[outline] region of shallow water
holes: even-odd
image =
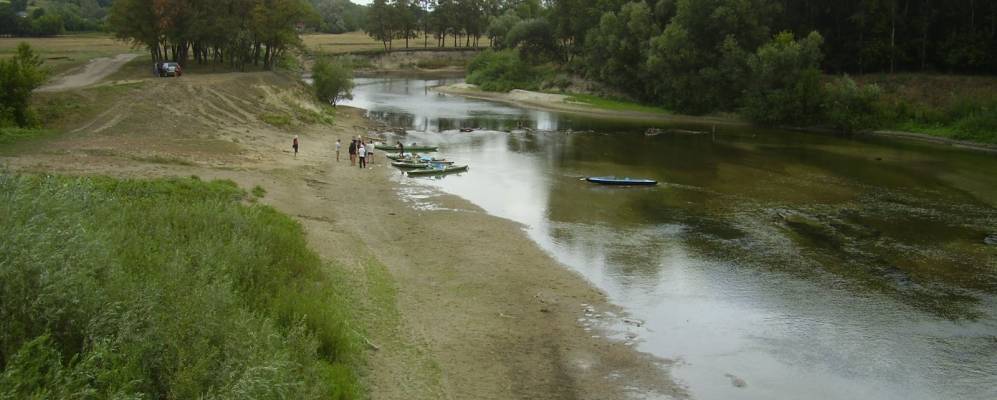
[[[638,349],[679,361],[673,375],[699,399],[951,399],[997,399],[997,247],[983,244],[987,235],[997,233],[997,156],[924,144],[875,139],[856,140],[801,133],[719,126],[659,126],[704,131],[700,135],[681,131],[645,136],[646,125],[621,121],[600,121],[443,95],[427,90],[446,81],[394,78],[360,78],[351,105],[368,109],[372,117],[411,129],[404,141],[439,144],[443,156],[471,166],[470,172],[438,179],[398,179],[415,204],[426,186],[464,197],[489,213],[523,223],[529,236],[560,262],[581,274],[644,325],[624,325]],[[662,184],[653,188],[615,188],[590,185],[579,178],[608,175],[654,178]],[[459,127],[485,128],[473,133],[457,133]]]

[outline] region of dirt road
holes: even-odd
[[[289,78],[267,73],[191,75],[175,80],[153,80],[89,90],[82,97],[98,103],[88,116],[65,120],[65,136],[24,148],[0,161],[16,171],[148,177],[197,175],[207,179],[232,179],[244,187],[262,186],[269,193],[262,201],[300,220],[312,246],[326,261],[343,264],[352,276],[345,277],[358,292],[357,317],[370,341],[380,349],[369,351],[369,366],[364,375],[374,399],[579,399],[684,398],[685,391],[670,380],[667,362],[634,351],[621,341],[605,340],[605,332],[586,330],[578,320],[617,311],[582,278],[556,262],[530,241],[517,223],[488,215],[460,198],[433,192],[427,201],[436,206],[431,209],[413,207],[398,194],[396,172],[380,157],[369,170],[350,167],[345,155],[336,163],[333,149],[337,137],[344,142],[365,131],[360,111],[341,108],[333,125],[297,122],[283,129],[261,122],[261,115],[297,115],[313,106],[304,88]],[[294,133],[301,137],[301,153],[295,158],[289,150]]]
[[[40,92],[54,92],[86,87],[94,84],[98,82],[117,71],[128,62],[138,57],[138,54],[120,54],[114,57],[107,57],[97,58],[91,61],[79,70],[70,72],[56,78],[51,82],[36,90]]]

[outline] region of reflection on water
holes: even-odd
[[[701,399],[749,398],[995,399],[997,392],[997,249],[983,242],[997,227],[997,157],[925,145],[720,127],[716,134],[644,136],[644,127],[520,109],[433,93],[426,88],[444,82],[400,79],[370,79],[358,86],[353,105],[369,109],[373,117],[413,129],[406,140],[440,144],[444,156],[471,164],[468,174],[435,180],[402,179],[406,187],[432,187],[464,197],[490,213],[525,224],[530,237],[561,262],[580,273],[646,325],[636,330],[641,350],[682,361],[674,374]],[[596,187],[578,179],[592,174],[649,177],[664,182],[660,187],[636,189]],[[521,125],[551,131],[571,129],[593,133],[503,133]],[[452,131],[459,127],[489,128],[466,135]],[[747,387],[734,387],[730,375],[745,380]]]

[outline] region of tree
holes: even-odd
[[[646,100],[650,98],[651,93],[647,84],[652,77],[645,64],[650,48],[650,39],[658,35],[661,29],[654,20],[654,16],[649,6],[643,2],[632,2],[627,4],[618,12],[608,12],[603,15],[598,26],[588,32],[586,41],[585,68],[590,76]]]
[[[744,97],[744,114],[753,121],[769,125],[790,123],[803,124],[819,122],[824,93],[821,85],[819,65],[822,59],[821,46],[824,40],[819,33],[813,32],[805,38],[797,41],[792,33],[784,32],[775,36],[773,40],[759,48],[748,60],[750,72],[750,83]]]
[[[652,39],[647,65],[652,74],[663,78],[655,81],[654,94],[661,102],[677,110],[692,113],[704,113],[719,110],[732,110],[736,105],[744,87],[747,70],[746,59],[748,51],[752,51],[767,40],[772,19],[778,9],[768,0],[678,0],[676,4],[676,14],[660,35]]]
[[[352,79],[352,72],[338,63],[331,63],[325,60],[319,60],[314,65],[312,71],[314,82],[315,93],[319,99],[330,104],[335,107],[340,100],[345,99],[352,99],[352,89],[354,85]]]
[[[394,27],[393,9],[387,5],[386,0],[374,0],[368,10],[368,15],[367,34],[375,40],[381,41],[386,52],[391,49],[391,43],[395,36]]]
[[[492,47],[496,49],[503,49],[508,47],[505,41],[505,38],[510,30],[522,20],[513,12],[508,12],[500,16],[492,18],[492,19],[486,31],[486,34],[491,41]]]
[[[26,128],[34,123],[29,107],[30,98],[34,90],[44,82],[46,77],[46,72],[41,69],[42,61],[27,43],[19,43],[16,54],[12,58],[0,61],[0,126],[15,125]]]
[[[553,27],[544,19],[532,19],[522,21],[516,24],[509,32],[506,36],[505,44],[511,48],[518,47],[519,49],[520,58],[528,62],[535,64],[557,58],[558,52],[558,47],[554,38]]]

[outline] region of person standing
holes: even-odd
[[[348,148],[348,150],[351,166],[355,165],[357,150],[357,144],[355,139],[353,139],[350,144]]]
[[[299,148],[299,140],[297,135],[295,135],[292,142],[292,146],[294,153],[294,157],[296,158]]]
[[[341,140],[337,138],[335,145],[336,161],[338,162],[340,161],[341,141]]]
[[[405,152],[403,143],[399,141],[397,141],[397,145],[399,150],[399,156],[403,158],[405,157]]]
[[[362,141],[359,144],[358,152],[359,158],[359,167],[362,168],[366,168],[366,162],[365,158],[366,154],[366,149]]]

